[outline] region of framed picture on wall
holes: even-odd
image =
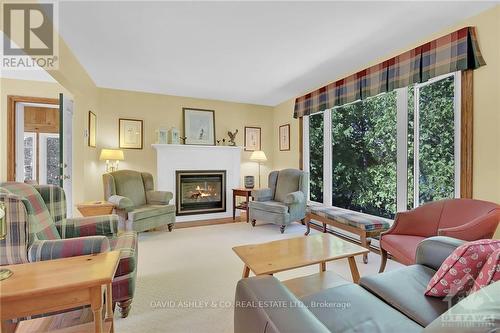
[[[245,131],[244,140],[245,151],[257,151],[261,150],[261,128],[259,127],[245,127]]]
[[[88,146],[96,148],[96,115],[91,111],[89,111],[88,116]]]
[[[128,149],[143,149],[143,120],[119,118],[119,148]]]
[[[215,111],[211,110],[188,108],[183,108],[183,118],[184,130],[185,144],[190,145],[215,145]]]
[[[282,151],[289,151],[290,149],[290,124],[286,124],[279,127],[279,150]]]

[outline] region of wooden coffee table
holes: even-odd
[[[275,273],[316,264],[319,264],[320,272],[326,271],[326,263],[330,261],[347,258],[353,280],[356,284],[359,280],[359,274],[354,256],[366,254],[370,251],[365,248],[360,246],[346,241],[330,234],[319,234],[317,235],[300,237],[274,241],[266,243],[233,247],[233,251],[240,257],[244,264],[243,273],[242,278],[248,277],[251,271],[256,275],[271,275]]]
[[[12,270],[13,275],[0,283],[0,305],[2,309],[0,316],[3,326],[5,320],[54,312],[86,305],[90,305],[94,316],[94,322],[86,326],[88,331],[94,331],[100,333],[104,331],[108,332],[113,331],[112,286],[112,280],[119,262],[120,251],[113,251],[92,255],[87,255],[15,265],[5,266]],[[104,322],[102,317],[103,299],[103,293],[106,293],[106,314]]]

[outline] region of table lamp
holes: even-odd
[[[6,238],[7,232],[7,227],[5,213],[5,206],[3,202],[0,202],[0,240],[4,240]],[[3,269],[0,269],[0,281],[6,279],[12,275],[13,274],[11,270],[5,268],[1,268]]]
[[[100,160],[105,160],[106,162],[106,172],[112,172],[118,170],[118,167],[119,161],[124,160],[124,154],[122,150],[116,149],[102,149],[100,155]]]
[[[250,160],[252,161],[254,161],[258,162],[259,168],[259,188],[261,188],[261,163],[267,161],[267,158],[264,152],[262,151],[255,151],[251,153]]]

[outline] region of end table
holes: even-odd
[[[91,201],[82,203],[76,205],[77,208],[84,217],[103,215],[107,215],[112,214],[114,207],[112,203],[105,201]]]
[[[248,224],[249,220],[248,207],[248,202],[250,201],[252,189],[242,188],[234,188],[233,191],[233,222],[235,219],[236,208],[237,209],[246,211],[246,221]],[[245,201],[237,205],[236,204],[236,197],[239,197],[245,197]]]

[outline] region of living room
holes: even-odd
[[[2,332],[95,331],[146,332],[358,332],[434,331],[439,332],[492,332],[500,326],[498,301],[470,307],[474,294],[498,300],[500,217],[500,137],[500,5],[496,2],[186,2],[62,2],[2,3],[4,21],[1,78],[0,185],[2,296]],[[442,274],[457,250],[485,248],[491,249],[455,296],[470,295],[459,301],[448,299],[433,283]],[[35,13],[31,20],[48,19],[50,29],[32,30],[29,38],[45,41],[43,31],[51,31],[50,55],[31,49],[18,20],[22,11]],[[103,274],[90,299],[76,293],[90,286],[93,270]],[[423,307],[417,308],[401,300],[404,290]],[[483,316],[449,321],[450,316],[465,312]],[[397,286],[397,296],[385,289],[384,281]],[[28,287],[44,276],[46,285]],[[489,283],[476,282],[480,276],[490,275]],[[253,302],[278,302],[271,307]],[[415,279],[419,287],[401,282]]]

